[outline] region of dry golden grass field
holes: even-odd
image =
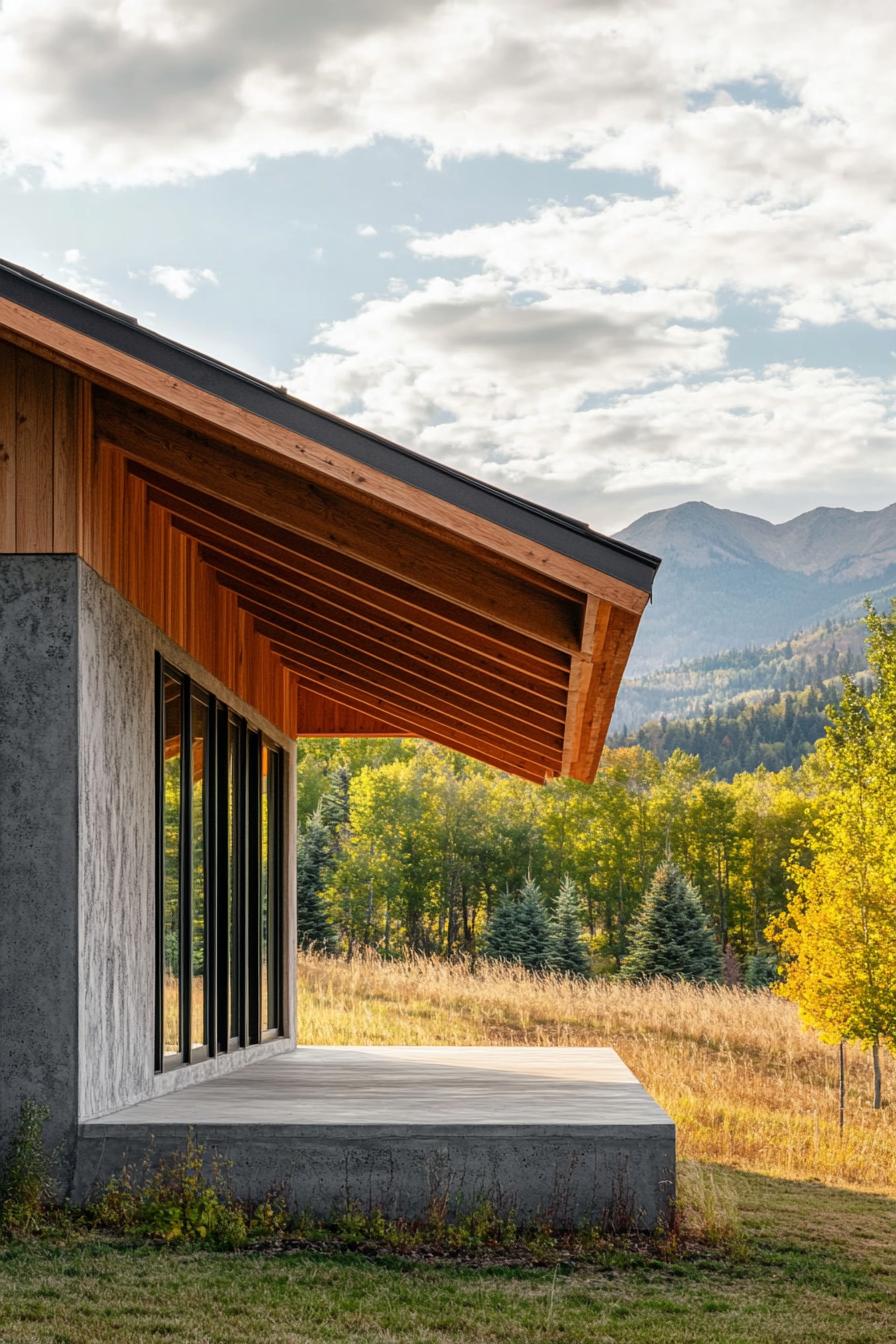
[[[370,956],[347,961],[302,955],[298,968],[298,1033],[306,1044],[611,1045],[678,1124],[678,1156],[782,1178],[813,1181],[896,1195],[896,1068],[890,1056],[884,1062],[884,1097],[893,1103],[876,1113],[872,1110],[870,1057],[855,1048],[847,1051],[847,1121],[842,1141],[839,1134],[837,1052],[801,1026],[794,1006],[767,993],[665,984],[638,986],[612,980],[581,982],[549,975],[536,976],[507,967],[482,966],[472,975],[465,967],[421,958],[389,963]]]

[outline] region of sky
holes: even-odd
[[[0,0],[0,255],[114,305],[146,324],[417,450],[613,533],[646,511],[697,499],[781,521],[819,505],[875,510],[896,501],[896,12],[890,0],[748,0],[449,0]]]

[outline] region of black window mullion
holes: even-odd
[[[246,893],[248,938],[247,949],[248,1038],[251,1044],[260,1042],[262,1029],[260,1010],[261,1001],[260,876],[261,854],[261,736],[254,731],[247,734],[248,761],[247,778],[248,784],[246,837],[247,841],[247,880]]]
[[[155,661],[155,805],[156,827],[155,864],[156,877],[155,886],[155,991],[154,1058],[156,1071],[161,1072],[164,1066],[164,850],[165,835],[164,798],[165,791],[164,770],[165,715],[164,708],[164,666],[161,656],[157,653]]]
[[[220,812],[218,786],[218,707],[216,698],[209,693],[204,756],[205,780],[204,795],[205,889],[205,1010],[206,1014],[205,1033],[209,1057],[213,1057],[217,1052],[218,1032],[217,991],[218,984],[217,963],[217,938],[219,899],[218,891],[220,846],[217,821]]]

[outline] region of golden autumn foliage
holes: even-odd
[[[869,660],[876,682],[867,695],[848,678],[840,706],[830,708],[831,725],[816,755],[820,793],[816,822],[804,838],[808,861],[798,854],[788,866],[795,890],[787,911],[773,920],[768,933],[777,941],[785,960],[785,975],[779,992],[797,1004],[803,1021],[829,1043],[847,1039],[872,1048],[875,1059],[875,1106],[880,1102],[878,1051],[881,1044],[896,1048],[896,602],[889,617],[868,610]]]

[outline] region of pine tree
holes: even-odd
[[[523,884],[516,904],[517,922],[520,944],[520,963],[529,969],[540,970],[548,967],[550,952],[550,933],[547,915],[539,886],[530,878]]]
[[[298,844],[297,865],[297,943],[300,948],[333,954],[336,950],[336,934],[331,924],[322,896],[331,863],[331,850],[330,831],[323,821],[321,808],[319,806],[308,819]]]
[[[341,848],[341,833],[348,823],[350,815],[350,802],[349,787],[351,780],[351,773],[345,765],[340,765],[333,771],[319,804],[322,823],[330,834],[332,848],[335,854]]]
[[[718,943],[709,926],[697,893],[674,863],[666,861],[658,868],[631,931],[629,955],[623,961],[621,972],[625,978],[641,980],[663,977],[699,982],[720,983],[723,974],[722,957]]]
[[[778,959],[772,950],[768,949],[758,951],[746,958],[744,980],[746,988],[753,990],[771,989],[778,980]]]
[[[550,969],[563,973],[587,978],[590,973],[590,963],[587,949],[582,939],[582,927],[580,918],[578,888],[573,880],[566,875],[561,883],[554,912],[550,922]]]
[[[516,906],[514,895],[508,890],[503,893],[489,918],[483,935],[481,951],[485,958],[496,961],[518,962],[519,945],[517,934]]]
[[[485,934],[483,955],[491,959],[520,965],[531,970],[542,970],[548,968],[550,955],[550,929],[539,886],[529,877],[517,895],[506,894],[490,919]]]

